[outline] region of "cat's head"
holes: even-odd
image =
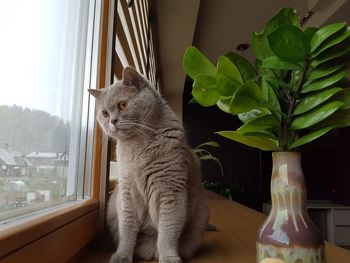
[[[149,82],[133,68],[128,67],[123,70],[123,75],[122,80],[115,83],[108,88],[95,90],[90,88],[88,91],[96,99],[97,111],[97,119],[104,131],[110,136],[117,139],[125,139],[142,134],[147,133],[152,129],[152,124],[156,122],[157,114],[159,110],[160,99],[156,92]]]

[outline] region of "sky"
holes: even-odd
[[[16,105],[29,108],[43,110],[66,120],[71,118],[72,113],[74,82],[74,67],[76,60],[77,33],[78,29],[78,14],[79,0],[0,0],[0,105]]]

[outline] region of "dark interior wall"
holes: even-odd
[[[206,141],[216,140],[222,147],[219,149],[211,151],[221,160],[224,171],[224,175],[222,176],[216,164],[210,161],[202,162],[203,180],[218,182],[224,187],[229,187],[232,191],[232,195],[233,199],[243,204],[261,211],[261,203],[270,199],[270,179],[272,164],[271,153],[257,150],[224,138],[213,133],[222,130],[233,130],[240,126],[240,121],[235,117],[221,111],[216,107],[202,107],[197,104],[191,104],[187,103],[192,99],[191,93],[192,81],[186,81],[183,99],[183,118],[184,124],[187,130],[189,142],[194,147]],[[329,200],[341,204],[350,205],[350,128],[346,128],[331,134],[327,137],[316,141],[310,148],[318,148],[315,150],[308,150],[302,153],[302,164],[308,191],[308,199]]]
[[[320,169],[320,176],[329,177],[325,181],[329,182],[327,189],[331,196],[331,200],[338,203],[350,206],[350,127],[343,129],[339,130],[336,135],[336,142],[329,149],[325,151],[323,156],[318,160],[313,159],[314,164],[321,163],[323,167]],[[329,173],[324,175],[323,171],[327,171]],[[321,169],[328,166],[328,169]]]
[[[202,162],[202,166],[203,180],[209,181],[218,182],[224,187],[229,187],[232,191],[232,198],[246,205],[256,209],[260,209],[261,203],[261,193],[262,195],[260,172],[260,151],[237,143],[215,134],[216,131],[225,130],[232,130],[237,128],[240,124],[239,120],[234,118],[230,115],[222,112],[216,107],[202,107],[198,104],[191,104],[187,103],[192,99],[191,90],[192,82],[188,81],[185,86],[183,100],[183,119],[190,144],[193,147],[207,141],[216,141],[221,145],[220,149],[209,149],[213,154],[219,158],[222,164],[224,172],[222,177],[220,170],[215,162],[208,161]]]
[[[302,166],[308,193],[308,200],[329,200],[336,203],[350,206],[350,126],[333,132],[326,136],[317,140],[302,152]],[[269,200],[270,177],[272,166],[271,154],[263,151],[261,161],[263,190],[264,188],[263,196],[264,200]]]

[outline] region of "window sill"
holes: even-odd
[[[68,258],[72,256],[82,247],[95,236],[97,232],[98,210],[98,201],[95,199],[86,199],[88,200],[75,201],[62,207],[52,209],[48,212],[18,220],[0,228],[0,262],[45,262],[44,260],[28,261],[27,254],[33,259],[43,256],[42,250],[45,254],[50,256],[46,248],[54,249],[58,251],[51,251],[51,253],[60,253],[62,258],[63,256]],[[70,232],[71,239],[62,240],[58,237],[67,231]],[[63,251],[62,243],[70,248],[71,251]],[[21,258],[26,260],[20,261]]]
[[[255,244],[257,231],[265,219],[265,215],[242,205],[238,203],[224,198],[214,193],[208,191],[209,206],[210,214],[210,223],[216,225],[219,231],[205,232],[201,247],[200,247],[196,256],[189,262],[194,263],[251,263],[256,262],[256,251]],[[101,263],[107,263],[112,255],[115,251],[107,244],[105,244],[89,251],[79,262],[90,263],[100,262]],[[334,263],[337,262],[350,262],[350,253],[349,251],[326,242],[326,262]],[[138,263],[156,263],[156,261],[135,261]]]

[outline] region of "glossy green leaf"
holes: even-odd
[[[291,86],[291,91],[292,95],[294,92],[294,95],[298,87],[299,83],[300,82],[302,77],[303,77],[303,71],[297,70],[292,72],[292,79],[290,84]]]
[[[259,76],[263,75],[261,74],[262,72],[261,73],[262,69],[262,61],[256,58],[255,61],[255,66],[258,77]]]
[[[244,133],[244,135],[251,136],[256,136],[271,140],[278,140],[278,139],[274,134],[274,133],[268,130],[261,130],[258,132],[248,132]]]
[[[214,105],[219,99],[221,95],[218,90],[218,89],[216,85],[216,78],[209,75],[203,74],[201,73],[196,75],[193,85],[192,95],[199,104],[206,107]]]
[[[300,116],[294,119],[294,120],[291,125],[292,130],[293,129],[304,129],[312,126],[320,122],[330,116],[340,108],[343,104],[342,102],[337,101],[333,101],[325,104],[323,104],[312,110],[307,112]]]
[[[334,100],[340,101],[344,103],[341,109],[346,109],[350,108],[350,88],[346,88],[348,89],[344,89],[340,92],[334,96]]]
[[[267,57],[273,56],[274,55],[269,45],[266,34],[264,33],[259,33],[253,32],[251,37],[251,41],[252,47],[254,51],[256,57],[261,61],[265,59]]]
[[[342,69],[333,73],[333,74],[323,77],[311,82],[312,83],[308,82],[303,86],[301,93],[305,93],[318,90],[323,89],[332,85],[348,75],[349,71],[349,68],[345,68],[347,69]]]
[[[292,25],[300,28],[300,18],[299,18],[295,9],[288,7],[282,9],[274,16],[268,21],[264,29],[264,32],[268,34],[274,31],[281,26],[286,25]]]
[[[268,68],[284,70],[301,70],[302,68],[301,66],[295,63],[293,63],[287,62],[282,60],[276,56],[272,56],[267,58],[266,57],[263,61],[262,66],[264,68]]]
[[[334,126],[329,126],[331,127],[326,127],[319,130],[313,131],[303,136],[290,145],[288,148],[290,150],[297,148],[310,142],[313,141],[329,132],[331,130],[335,128]]]
[[[240,113],[247,112],[251,110],[259,107],[263,98],[259,88],[255,82],[253,81],[249,81],[245,83],[236,91],[236,92],[233,96],[231,101],[230,108],[230,112],[235,115]]]
[[[192,46],[192,47],[187,48],[183,59],[183,66],[185,73],[193,79],[200,73],[212,76],[216,76],[216,68],[197,48]]]
[[[317,125],[317,128],[320,128],[330,126],[334,126],[338,128],[342,128],[345,127],[350,126],[350,109],[345,109],[347,110],[340,110],[336,112],[328,118],[321,122]]]
[[[309,44],[306,37],[302,31],[298,28],[294,26],[289,25],[285,25],[280,27],[270,34],[268,36],[268,41],[271,49],[276,56],[285,61],[294,63],[303,62],[306,58],[308,54],[309,48]]]
[[[334,46],[323,52],[318,56],[317,57],[312,59],[311,61],[311,65],[312,67],[316,67],[322,63],[329,61],[333,59],[342,57],[343,56],[348,56],[350,51],[350,39],[346,39],[346,40],[337,45]]]
[[[283,88],[289,89],[287,88],[289,88],[288,83],[287,85],[284,81],[283,83],[283,79],[277,77],[266,75],[265,75],[261,78],[264,80],[268,82],[273,87],[278,89]]]
[[[216,103],[219,109],[227,113],[231,113],[230,110],[230,106],[232,98],[232,96],[227,96],[229,97],[222,97],[216,102],[218,103]]]
[[[246,82],[250,80],[255,80],[256,76],[256,73],[254,67],[243,57],[235,53],[231,52],[225,55],[225,57],[229,58],[236,66],[240,73],[244,82]]]
[[[292,25],[296,27],[300,27],[299,17],[294,9],[288,7],[280,10],[275,16],[270,19],[264,28],[261,33],[253,32],[251,40],[252,47],[257,58],[261,61],[266,58],[274,55],[270,48],[267,38],[267,35],[284,25]]]
[[[323,64],[322,64],[310,71],[307,78],[311,81],[319,78],[324,77],[335,72],[344,66],[344,64],[335,64],[325,63]]]
[[[271,110],[279,112],[281,110],[279,101],[270,83],[263,78],[261,81],[261,89],[262,95],[265,101],[268,102],[268,108]]]
[[[293,114],[298,115],[308,111],[314,108],[322,103],[326,101],[337,93],[343,90],[344,89],[340,88],[336,87],[337,88],[332,88],[319,92],[311,94],[301,99],[296,108]]]
[[[317,32],[318,28],[312,27],[307,27],[304,31],[304,33],[306,37],[308,43],[310,43],[311,40],[315,33]]]
[[[278,141],[276,140],[267,139],[263,137],[259,136],[256,136],[244,135],[238,132],[234,131],[221,131],[216,133],[226,138],[233,140],[251,147],[257,148],[263,150],[269,151],[273,151],[278,150]]]
[[[315,51],[326,39],[346,26],[346,22],[341,22],[343,23],[336,23],[325,26],[320,29],[315,33],[310,42],[311,48],[311,52]]]
[[[238,114],[238,118],[244,123],[247,123],[251,121],[256,118],[260,117],[264,115],[271,114],[271,113],[268,109],[264,108],[256,108],[244,113]]]
[[[216,79],[219,92],[224,96],[228,96],[233,95],[236,91],[243,83],[243,81],[241,75],[239,71],[233,62],[228,58],[224,56],[220,56],[218,60],[217,72]]]
[[[312,57],[315,57],[322,53],[324,51],[330,48],[331,47],[336,45],[340,43],[346,39],[350,36],[350,27],[346,27],[344,28],[325,41],[312,53]]]
[[[237,131],[243,134],[243,133],[252,132],[259,132],[259,131],[274,127],[276,127],[280,125],[280,122],[277,116],[273,114],[269,114],[271,115],[265,115],[261,117],[255,119],[241,126]]]

